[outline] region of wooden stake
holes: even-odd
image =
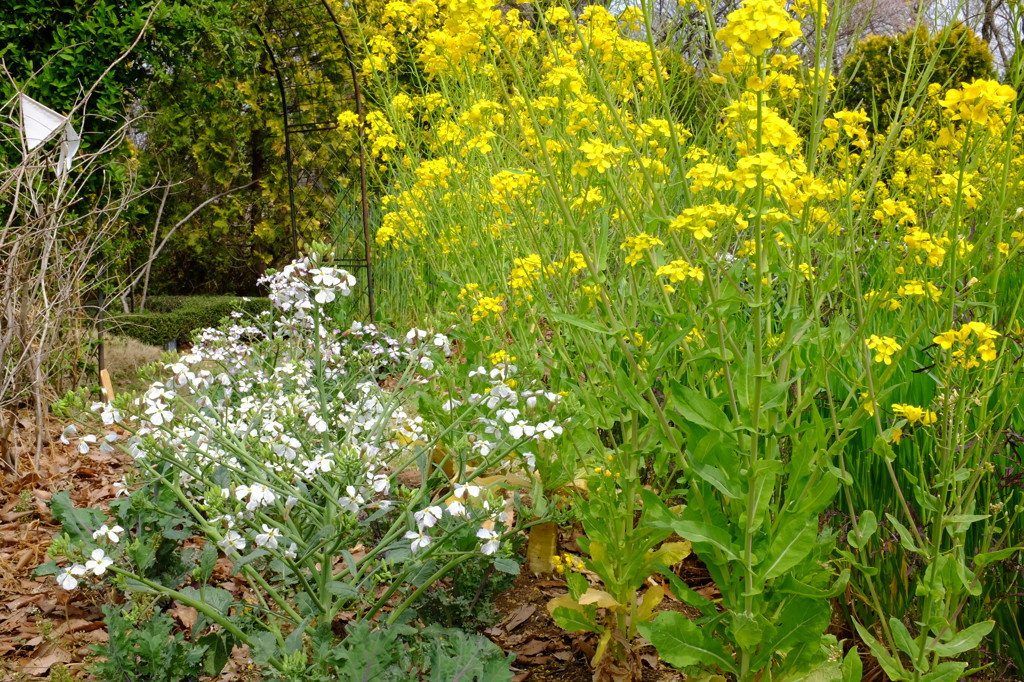
[[[110,376],[107,370],[103,369],[100,373],[100,380],[103,393],[103,398],[105,402],[110,402],[115,395]]]

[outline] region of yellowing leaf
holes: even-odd
[[[664,597],[664,589],[660,586],[650,586],[645,592],[638,609],[637,614],[637,622],[645,622],[651,619],[654,609],[660,604]]]
[[[665,543],[651,555],[651,561],[667,566],[671,566],[678,563],[687,557],[692,553],[692,544],[688,541]]]
[[[599,590],[594,588],[589,588],[579,599],[579,604],[584,605],[595,604],[599,607],[604,608],[613,608],[622,606],[611,594],[603,590]]]

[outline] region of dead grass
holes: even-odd
[[[145,365],[166,359],[164,350],[158,347],[145,344],[133,338],[121,336],[113,336],[105,339],[104,350],[105,366],[111,376],[112,381],[117,392],[132,390],[138,381],[139,370]]]

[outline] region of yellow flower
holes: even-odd
[[[902,348],[893,337],[880,337],[876,335],[872,335],[864,341],[868,348],[875,351],[874,362],[878,363],[881,362],[887,365],[891,365],[892,361],[892,355],[901,350]]]
[[[939,103],[953,121],[960,120],[976,123],[993,131],[998,130],[1002,123],[1001,117],[1009,103],[1016,99],[1017,94],[1011,86],[1001,84],[994,80],[977,79],[969,83],[962,83],[961,89],[950,89]]]
[[[629,266],[635,266],[641,259],[644,253],[655,246],[661,246],[665,244],[658,238],[648,234],[645,231],[635,236],[628,237],[620,246],[621,251],[627,249],[631,252],[626,256],[625,261]]]
[[[683,282],[688,279],[692,279],[703,282],[704,278],[704,272],[699,268],[694,267],[684,260],[681,259],[673,261],[667,265],[659,267],[656,272],[656,276],[668,276],[671,283]]]
[[[937,414],[933,411],[912,405],[908,404],[892,404],[891,407],[895,415],[902,417],[906,420],[909,425],[921,424],[923,426],[928,426],[934,424],[937,420]]]

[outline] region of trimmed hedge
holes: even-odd
[[[133,338],[152,346],[164,346],[172,341],[182,343],[190,341],[193,332],[203,328],[216,326],[234,311],[239,311],[249,317],[271,309],[270,299],[255,297],[247,299],[241,297],[223,296],[155,296],[147,299],[147,309],[145,313],[121,316],[108,322],[112,332]]]

